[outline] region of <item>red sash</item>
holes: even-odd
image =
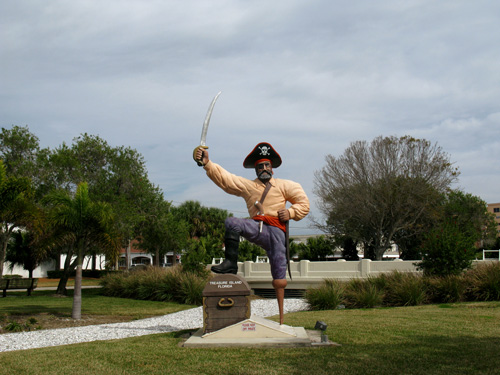
[[[281,222],[279,218],[277,217],[268,216],[262,215],[257,215],[252,218],[252,219],[258,221],[262,221],[267,224],[278,228],[282,230],[286,233],[286,223]]]

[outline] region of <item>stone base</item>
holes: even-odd
[[[319,331],[307,331],[302,327],[293,327],[285,325],[256,316],[252,315],[249,319],[221,329],[217,331],[203,334],[203,329],[198,330],[182,345],[185,347],[228,347],[232,346],[251,347],[304,347],[328,345],[339,345],[329,341],[327,342],[321,342]]]

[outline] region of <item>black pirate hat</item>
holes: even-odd
[[[269,143],[261,142],[255,147],[245,159],[243,163],[244,168],[255,168],[256,164],[261,160],[270,160],[273,168],[277,168],[283,163],[280,156]]]

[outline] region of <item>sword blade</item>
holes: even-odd
[[[201,136],[200,141],[200,145],[202,146],[206,146],[206,139],[208,128],[213,110],[213,109],[218,98],[221,93],[220,91],[213,99],[210,105],[208,110],[203,124]]]

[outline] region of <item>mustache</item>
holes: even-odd
[[[272,176],[272,175],[269,171],[265,170],[261,171],[258,175],[258,178],[267,177],[262,175],[267,174],[268,178],[271,178]]]

